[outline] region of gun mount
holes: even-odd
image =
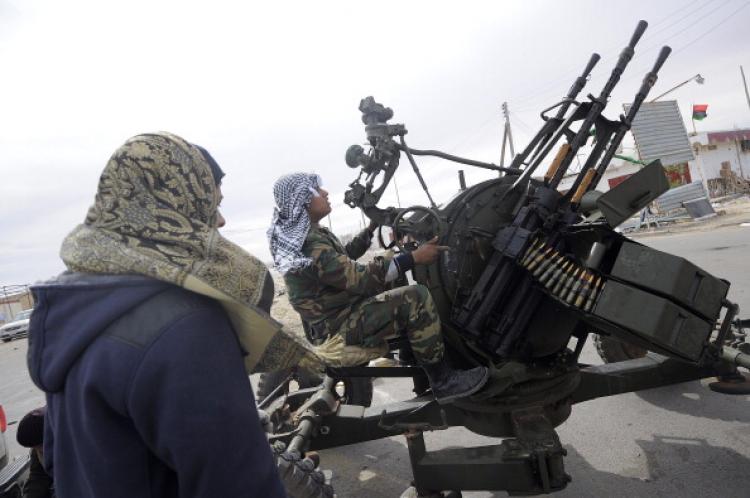
[[[399,235],[408,234],[424,241],[426,224],[448,227],[440,234],[441,243],[454,249],[434,267],[415,270],[415,279],[430,288],[441,312],[443,323],[465,342],[487,353],[491,362],[511,359],[523,361],[545,358],[565,350],[571,337],[581,339],[592,332],[613,335],[674,358],[700,363],[706,355],[717,356],[707,345],[729,285],[676,258],[626,240],[613,228],[669,188],[659,162],[653,163],[610,192],[601,196],[594,190],[672,49],[663,46],[651,71],[646,74],[627,116],[611,122],[602,115],[611,93],[634,54],[634,48],[647,26],[642,21],[620,56],[600,94],[582,103],[575,100],[600,57],[594,53],[564,99],[541,114],[545,125],[500,178],[467,189],[440,210],[420,207],[409,208],[410,217],[392,208],[380,209],[376,205],[398,165],[400,153],[404,151],[426,192],[430,195],[413,157],[415,150],[405,145],[405,126],[388,124],[394,112],[368,97],[359,103],[371,150],[352,145],[347,152],[347,164],[361,167],[360,176],[351,184],[345,200],[382,224],[393,226]],[[560,194],[557,189],[577,152],[594,135],[595,145],[569,191]],[[562,138],[563,142],[542,180],[531,176]],[[379,187],[374,188],[374,182],[380,172],[385,173]],[[644,275],[659,275],[651,282],[645,282]],[[633,311],[651,309],[647,315]],[[593,212],[602,214],[587,220]],[[363,173],[367,183],[359,183]],[[546,114],[556,108],[554,117]]]
[[[576,101],[600,57],[594,53],[563,99],[541,113],[544,125],[508,168],[430,150],[411,149],[405,142],[406,126],[388,123],[394,112],[367,96],[359,105],[369,147],[351,146],[346,153],[346,164],[360,172],[345,194],[345,203],[395,231],[397,241],[406,235],[418,242],[438,235],[440,244],[452,247],[435,265],[414,268],[414,280],[428,287],[438,308],[451,360],[466,365],[486,364],[494,370],[491,385],[478,395],[440,408],[429,395],[377,408],[340,405],[320,415],[319,426],[326,428],[307,441],[307,449],[321,449],[405,433],[416,485],[419,491],[464,489],[505,490],[512,494],[546,493],[564,488],[570,479],[563,469],[564,450],[554,429],[569,417],[573,404],[596,398],[708,377],[737,374],[737,366],[750,367],[750,351],[742,328],[748,324],[735,318],[739,308],[726,299],[730,283],[713,276],[684,259],[640,245],[614,229],[669,188],[661,165],[657,160],[605,194],[594,190],[671,52],[664,46],[634,97],[628,113],[612,121],[603,116],[610,94],[630,61],[647,24],[641,20],[598,96],[588,95],[588,102]],[[434,203],[413,156],[430,155],[499,172],[499,177],[465,188],[440,208]],[[401,209],[377,206],[404,154],[432,204]],[[421,432],[460,425],[483,435],[505,438],[501,445],[427,453]],[[614,338],[651,352],[643,357],[601,366],[584,366],[577,361],[585,343],[591,335]],[[331,368],[330,378],[413,376],[418,385],[419,369],[403,368]],[[571,189],[560,193],[559,185],[579,150],[593,137],[594,144]],[[273,402],[293,411],[310,393],[303,390]],[[532,176],[562,140],[543,177]],[[290,442],[294,430],[272,436],[277,440]]]

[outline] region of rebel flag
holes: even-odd
[[[698,104],[700,105],[693,105],[693,111],[692,120],[702,120],[707,117],[707,111],[708,105]]]

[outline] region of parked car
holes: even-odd
[[[28,456],[24,456],[10,461],[8,453],[8,448],[5,439],[5,432],[7,429],[7,420],[2,405],[0,405],[0,498],[21,498],[22,494],[22,488],[24,481],[28,478],[29,460]]]
[[[28,334],[30,318],[33,309],[30,309],[19,312],[14,319],[14,320],[0,327],[0,339],[5,343],[17,338],[26,337]]]

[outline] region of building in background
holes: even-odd
[[[644,102],[632,124],[631,130],[638,158],[616,157],[608,167],[597,187],[598,191],[606,191],[614,187],[642,168],[646,164],[660,159],[672,187],[690,184],[694,181],[700,181],[701,176],[692,173],[689,164],[695,158],[684,122],[680,113],[677,101]],[[567,178],[563,181],[562,188],[568,188],[575,178]],[[624,111],[628,111],[631,104],[624,104]]]
[[[704,185],[711,197],[750,192],[750,129],[737,129],[733,130],[720,130],[703,132],[690,136],[690,141],[696,158],[689,163],[691,173],[695,179],[704,180]]]
[[[661,161],[671,186],[675,187],[700,182],[711,198],[740,193],[750,193],[750,129],[719,130],[688,134],[676,101],[644,102],[633,124],[631,131],[634,139],[639,161],[617,159],[613,160],[598,185],[597,190],[606,191],[615,186],[639,170],[645,164],[657,159]],[[576,174],[571,173],[562,180],[561,189],[569,188],[575,179]],[[626,112],[629,106],[625,104]]]

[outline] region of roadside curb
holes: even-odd
[[[738,227],[743,223],[750,223],[750,213],[739,213],[741,214],[730,215],[719,216],[717,221],[709,220],[701,222],[688,222],[679,226],[674,226],[642,232],[633,232],[626,234],[630,238],[638,238],[665,235],[671,235],[694,232],[700,232],[729,227]],[[727,219],[721,219],[725,216],[727,216]]]

